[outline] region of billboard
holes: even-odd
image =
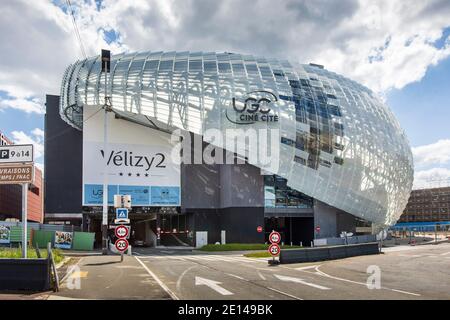
[[[10,242],[10,235],[11,233],[10,226],[8,226],[0,225],[0,244],[9,244]]]
[[[71,232],[57,231],[55,231],[55,241],[54,246],[55,248],[66,249],[71,249],[73,240],[73,233]]]
[[[100,107],[84,106],[84,119],[89,119],[84,123],[83,134],[83,206],[101,206],[103,201],[103,186],[105,167],[107,167],[108,187],[108,205],[113,205],[114,194],[131,195],[132,206],[179,206],[181,197],[180,190],[180,165],[173,162],[171,158],[172,147],[169,134],[156,130],[122,119],[115,119],[113,112],[108,114],[108,144],[105,151],[103,140],[103,130],[104,112],[97,112]]]

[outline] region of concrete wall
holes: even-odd
[[[187,165],[181,164],[181,200],[182,210],[192,208],[204,208],[208,209],[213,208],[218,208],[220,201],[220,165],[207,165],[197,164]]]
[[[59,114],[59,96],[47,95],[46,100],[45,131],[45,144],[46,156],[45,154],[44,189],[45,204],[44,213],[82,213],[82,132],[75,129],[62,120]]]
[[[330,206],[315,199],[314,204],[314,228],[320,225],[320,233],[315,232],[315,238],[338,237],[342,231],[351,232],[355,233],[357,220],[354,216],[336,208]]]
[[[339,209],[337,209],[317,200],[314,200],[314,230],[318,226],[320,226],[320,231],[318,234],[315,230],[315,238],[320,238],[333,237],[337,236],[337,220],[336,216]]]
[[[200,164],[181,164],[181,173],[182,199],[181,204],[182,212],[190,211],[188,209],[215,209],[233,207],[264,207],[264,180],[259,168],[246,164],[216,164],[212,165]],[[195,158],[193,144],[199,136],[191,134],[191,162]],[[231,153],[221,150],[224,154],[224,161]],[[203,148],[208,145],[203,142]]]
[[[220,208],[238,207],[264,207],[264,181],[263,177],[260,173],[260,169],[251,165],[246,164],[240,165],[225,165],[220,165],[220,181],[221,186]]]
[[[351,232],[354,234],[356,233],[356,222],[357,222],[356,218],[352,215],[345,212],[340,211],[337,215],[337,231],[339,235],[342,231]]]
[[[190,230],[201,231],[208,231],[208,243],[213,244],[221,241],[221,231],[226,230],[226,243],[260,243],[264,242],[264,233],[257,233],[257,225],[264,225],[264,208],[257,208],[233,207],[235,208],[213,209],[199,209],[194,212],[188,213],[188,218]]]

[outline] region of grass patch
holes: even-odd
[[[269,246],[269,244],[254,244],[234,243],[231,243],[227,244],[209,244],[202,247],[198,250],[210,252],[221,251],[248,251],[263,250],[267,250]],[[287,249],[302,248],[299,246],[291,246],[285,245],[280,247],[283,249]]]
[[[270,253],[267,251],[260,251],[258,252],[253,252],[244,254],[245,257],[254,258],[268,258],[272,257]]]
[[[22,255],[21,248],[0,248],[0,259],[3,258],[22,258]],[[54,259],[56,264],[60,262],[64,259],[64,255],[62,251],[58,249],[52,249]],[[38,258],[37,255],[36,250],[33,248],[28,248],[27,253],[27,258],[34,258],[34,259]],[[47,251],[46,249],[42,249],[40,250],[41,254],[42,259],[43,258],[47,258]]]

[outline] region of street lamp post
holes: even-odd
[[[104,157],[105,162],[104,165],[103,193],[103,199],[102,222],[102,254],[107,256],[108,250],[108,185],[108,166],[107,161],[108,135],[108,113],[111,109],[110,102],[107,92],[107,75],[110,70],[110,51],[106,50],[102,50],[101,58],[102,62],[102,70],[105,75],[105,87],[104,106],[103,104],[104,112],[104,143],[103,147]]]

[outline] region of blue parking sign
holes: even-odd
[[[116,219],[128,219],[128,209],[126,208],[117,208],[116,211]]]

